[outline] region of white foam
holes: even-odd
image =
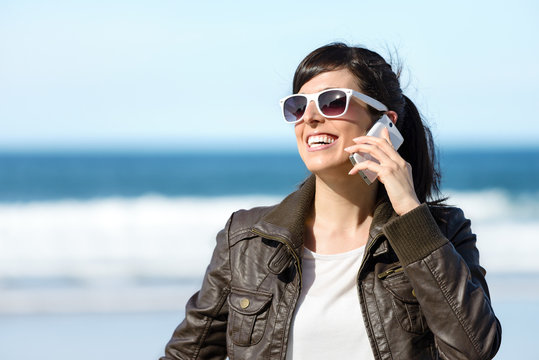
[[[498,222],[502,221],[519,222],[539,221],[539,192],[526,194],[512,195],[501,189],[490,189],[479,191],[461,191],[447,190],[449,197],[448,203],[453,204],[463,209],[466,215],[474,221],[489,222]]]
[[[237,209],[276,203],[279,199],[265,196],[251,197],[189,198],[167,198],[156,196],[146,196],[134,199],[113,198],[87,201],[66,201],[20,204],[0,204],[0,278],[65,277],[86,281],[140,277],[200,277],[208,263],[214,246],[216,233],[223,227],[231,213]]]
[[[215,244],[215,235],[221,229],[232,212],[238,209],[277,203],[282,198],[263,196],[196,198],[168,198],[156,196],[144,196],[136,199],[114,198],[85,201],[66,201],[0,205],[0,313],[27,313],[99,311],[144,311],[182,308],[186,300],[199,285]],[[482,264],[491,273],[539,272],[536,256],[539,252],[539,196],[513,198],[502,191],[493,190],[478,192],[450,192],[450,203],[459,205],[472,221],[472,227],[478,238]]]
[[[280,197],[256,196],[197,198],[168,198],[156,196],[144,196],[136,199],[113,198],[85,201],[67,201],[15,204],[0,204],[0,281],[23,279],[67,278],[86,283],[120,281],[144,278],[199,278],[204,272],[215,244],[215,235],[221,229],[232,212],[238,209],[280,202]],[[450,192],[450,202],[463,208],[467,217],[472,218],[472,228],[477,235],[483,263],[489,271],[539,271],[539,262],[534,258],[539,252],[539,196],[513,198],[500,191],[479,192]]]

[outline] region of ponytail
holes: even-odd
[[[398,152],[411,166],[415,191],[419,201],[422,202],[433,201],[435,204],[442,201],[435,199],[440,193],[440,182],[441,176],[431,131],[423,121],[417,108],[414,104],[407,96],[403,95],[404,101],[404,107],[403,118],[398,120],[396,125],[403,136],[404,140]]]

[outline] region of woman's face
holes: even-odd
[[[354,144],[352,139],[366,134],[372,123],[372,119],[366,105],[352,96],[347,112],[341,117],[328,119],[319,113],[314,102],[309,103],[305,111],[303,120],[295,124],[295,132],[299,153],[308,169],[315,174],[330,172],[346,175],[352,166],[348,158],[349,154],[344,151],[345,148]],[[299,93],[307,94],[314,93],[331,88],[348,88],[361,92],[356,77],[346,69],[342,69],[322,73],[314,77],[302,86]]]

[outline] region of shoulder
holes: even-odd
[[[429,209],[440,229],[448,239],[453,239],[458,233],[471,233],[471,222],[465,215],[462,209],[454,206],[436,205],[429,205]]]
[[[272,205],[270,206],[264,206],[256,207],[249,209],[241,209],[233,213],[230,218],[229,223],[229,236],[233,237],[236,236],[240,236],[243,234],[251,232],[254,225],[258,223],[261,219],[278,206],[276,205]]]

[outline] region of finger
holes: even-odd
[[[357,144],[346,147],[344,150],[345,151],[349,153],[356,153],[362,151],[360,150],[369,146],[374,146],[372,145],[367,143],[363,143],[361,144]]]
[[[368,136],[364,136],[353,139],[356,144],[348,147],[343,150],[352,153],[362,151],[363,148],[362,145],[368,145],[376,147],[380,149],[391,159],[396,162],[401,162],[402,158],[396,151],[393,147],[391,143],[385,138],[381,138]],[[388,133],[384,134],[389,137]]]
[[[382,170],[382,166],[376,162],[371,160],[366,160],[357,164],[350,170],[348,174],[350,175],[354,175],[363,170],[367,170],[367,169],[377,174]]]
[[[349,146],[345,148],[344,147],[344,151],[348,152],[349,153],[354,153],[359,151],[358,146],[359,145],[351,145],[353,146]]]
[[[354,138],[353,140],[356,144],[365,143],[375,144],[381,147],[388,147],[393,148],[393,147],[390,141],[384,137],[365,136],[361,136],[361,137]],[[382,131],[381,135],[383,136],[384,134]],[[389,135],[387,135],[388,137],[389,139]],[[384,128],[383,131],[385,130]]]
[[[354,139],[352,140],[356,143],[350,146],[349,146],[344,149],[345,151],[353,153],[353,152],[357,152],[358,146],[362,145],[381,146],[385,143],[387,144],[388,143],[384,140],[376,137],[369,137],[363,136]]]
[[[376,145],[372,144],[368,144],[364,143],[365,144],[360,144],[349,147],[344,150],[350,153],[364,153],[369,154],[381,163],[386,163],[389,161],[394,161],[391,156],[386,153],[387,149],[383,149]]]
[[[385,151],[388,156],[395,162],[402,163],[404,160],[400,155],[394,148],[392,144],[390,139],[389,132],[387,128],[383,128],[381,135],[385,137],[380,138],[369,136],[361,136],[352,140],[358,144],[371,144],[376,145]]]

